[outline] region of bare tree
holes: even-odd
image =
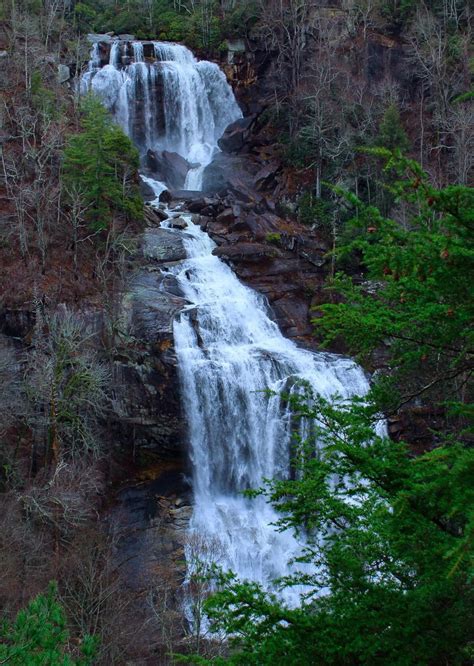
[[[218,538],[200,534],[196,532],[191,532],[186,540],[185,549],[187,569],[187,579],[184,586],[185,604],[185,611],[189,624],[195,653],[200,654],[205,650],[211,650],[211,654],[215,654],[221,647],[219,641],[206,642],[210,638],[208,622],[205,614],[204,605],[205,601],[211,593],[216,574],[216,568],[222,555],[223,545]]]
[[[361,25],[364,42],[367,40],[367,35],[369,30],[376,25],[376,17],[377,13],[380,9],[380,4],[379,0],[343,0],[343,7],[347,13],[348,28],[350,33],[355,33],[358,27]]]
[[[452,175],[456,182],[465,185],[469,185],[473,174],[474,166],[474,109],[471,103],[456,103],[451,106],[445,118],[439,121],[441,131],[445,138],[443,145],[452,155],[450,167]]]
[[[276,55],[276,65],[278,73],[278,86],[276,91],[279,101],[290,105],[290,133],[295,132],[297,125],[297,108],[293,107],[291,103],[300,89],[304,75],[305,53],[308,44],[315,34],[314,4],[309,0],[271,0],[267,2],[262,0],[260,7],[260,36],[268,50]]]
[[[64,553],[59,571],[59,587],[60,599],[66,610],[75,635],[91,634],[99,638],[98,651],[95,663],[105,666],[126,662],[126,657],[131,646],[136,646],[147,637],[142,633],[143,623],[132,615],[134,596],[126,589],[115,560],[118,535],[113,529],[106,535],[95,526],[77,533],[68,550]]]
[[[418,9],[409,37],[410,49],[410,56],[409,60],[415,68],[424,88],[431,98],[438,118],[443,122],[447,115],[449,106],[449,100],[458,89],[461,79],[459,70],[450,64],[449,51],[449,42],[444,25],[422,4]]]
[[[82,455],[86,450],[98,454],[100,447],[100,438],[97,432],[97,422],[105,406],[109,372],[105,365],[99,361],[91,341],[94,336],[75,315],[66,309],[44,320],[41,304],[38,308],[36,331],[33,345],[28,358],[27,377],[27,386],[33,410],[31,424],[38,436],[42,438],[51,461],[56,464],[63,455]]]
[[[89,456],[73,461],[59,460],[51,476],[46,472],[40,475],[31,483],[17,493],[17,499],[22,507],[24,515],[41,529],[50,528],[55,537],[57,550],[59,546],[59,541],[68,543],[78,530],[88,524],[96,515],[94,508],[97,504],[97,499],[102,488],[102,477],[97,466]]]

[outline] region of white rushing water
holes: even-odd
[[[184,188],[189,189],[200,189],[204,169],[211,161],[217,150],[217,142],[228,125],[242,115],[224,74],[215,63],[197,60],[189,49],[179,44],[155,42],[145,44],[141,42],[128,42],[116,40],[111,44],[108,64],[101,66],[98,44],[93,47],[88,69],[83,75],[81,81],[81,92],[91,90],[96,93],[143,154],[148,150],[166,150],[180,154],[193,166],[188,173]],[[145,58],[145,46],[148,54]]]
[[[301,546],[290,532],[277,532],[272,525],[278,518],[273,508],[261,498],[247,500],[240,491],[261,486],[263,478],[287,478],[289,473],[292,430],[290,415],[280,396],[281,391],[290,391],[298,380],[307,380],[317,392],[328,399],[336,393],[343,397],[366,394],[368,382],[361,368],[350,360],[334,355],[303,350],[284,337],[269,316],[267,304],[261,296],[240,282],[230,268],[211,253],[216,244],[188,218],[185,242],[188,258],[183,264],[171,269],[187,298],[195,307],[181,316],[173,329],[182,382],[182,398],[189,425],[195,506],[190,528],[192,532],[206,537],[213,546],[218,543],[218,560],[224,569],[231,569],[241,578],[260,582],[269,588],[273,579],[291,573],[290,559],[301,554]],[[302,591],[292,587],[283,594],[287,602],[295,605]],[[272,389],[277,394],[268,398],[264,389]]]
[[[170,268],[191,306],[174,324],[175,344],[182,384],[182,402],[189,426],[189,445],[193,473],[194,509],[190,527],[190,535],[199,535],[201,545],[210,544],[216,558],[224,569],[231,569],[241,578],[259,582],[271,589],[274,580],[292,572],[290,560],[300,555],[302,546],[290,532],[278,532],[272,525],[278,518],[273,508],[261,498],[250,500],[242,496],[242,490],[260,487],[264,478],[287,478],[290,470],[293,425],[287,405],[281,398],[281,392],[295,390],[301,380],[305,380],[323,397],[363,395],[368,391],[368,382],[361,368],[350,360],[334,355],[303,350],[284,337],[270,317],[265,299],[240,283],[230,268],[212,254],[214,242],[184,214],[189,226],[183,234],[188,260]],[[143,153],[148,149],[174,151],[196,165],[189,172],[185,187],[200,190],[202,172],[217,150],[217,142],[227,125],[241,115],[231,89],[216,64],[197,61],[185,46],[165,43],[114,42],[110,49],[110,62],[102,66],[99,47],[94,46],[88,71],[82,77],[83,90],[91,89],[96,92]],[[152,205],[158,205],[160,194],[166,185],[143,174],[143,181],[152,188],[156,198]],[[298,602],[302,590],[292,588],[284,592],[284,599],[292,605]],[[268,397],[266,389],[276,393]]]

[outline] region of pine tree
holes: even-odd
[[[63,609],[57,600],[57,587],[55,583],[51,583],[46,594],[39,595],[32,600],[25,609],[21,610],[12,624],[4,623],[0,631],[0,663],[7,663],[11,666],[88,666],[92,664],[95,651],[95,640],[89,636],[84,637],[82,644],[82,657],[73,658],[68,651],[68,642],[69,636],[66,625],[66,617]]]
[[[121,212],[130,218],[141,218],[143,211],[142,203],[136,183],[139,160],[138,153],[120,127],[113,123],[107,111],[97,98],[89,97],[84,101],[82,110],[81,131],[71,136],[64,154],[64,179],[65,185],[81,192],[87,209],[87,219],[94,231],[107,229],[114,215]]]
[[[340,273],[331,286],[345,298],[319,308],[323,314],[314,322],[329,341],[342,335],[353,352],[367,356],[387,342],[392,380],[380,379],[363,401],[329,403],[307,390],[304,396],[289,398],[296,417],[309,418],[316,425],[313,439],[295,444],[293,479],[269,481],[260,491],[280,512],[279,526],[304,536],[307,546],[301,561],[312,565],[312,573],[296,573],[278,582],[283,588],[304,583],[308,592],[298,608],[290,608],[256,584],[236,580],[230,573],[221,575],[206,606],[211,628],[221,637],[227,634],[232,647],[228,657],[212,660],[212,664],[320,666],[434,666],[438,664],[468,664],[472,659],[472,627],[474,623],[474,591],[472,585],[474,530],[474,452],[472,448],[470,381],[474,367],[474,347],[472,286],[474,278],[473,190],[459,185],[436,190],[416,163],[381,150],[371,151],[388,159],[387,168],[401,179],[392,186],[393,197],[404,199],[412,212],[410,228],[402,227],[373,207],[366,207],[352,194],[344,197],[356,210],[353,239],[340,253],[357,253],[368,282],[361,284]],[[436,433],[437,447],[415,457],[408,446],[375,431],[382,409],[395,409],[405,401],[420,399],[428,395],[449,413],[445,428]],[[190,657],[191,663],[207,664],[204,658]]]
[[[410,145],[408,138],[401,122],[399,111],[395,104],[390,104],[386,109],[380,124],[379,134],[376,140],[376,144],[390,150],[399,150],[404,153],[409,149]]]

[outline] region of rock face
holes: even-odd
[[[229,153],[234,153],[240,151],[244,146],[246,141],[250,135],[250,131],[256,117],[255,114],[239,119],[229,125],[226,129],[222,137],[219,139],[218,144],[222,151]]]
[[[136,259],[136,267],[128,282],[128,289],[123,298],[122,315],[124,331],[118,345],[118,353],[114,363],[114,394],[112,428],[121,442],[133,444],[135,450],[146,450],[159,458],[167,457],[180,458],[183,454],[183,443],[185,428],[179,397],[179,382],[173,345],[173,320],[188,303],[180,296],[178,287],[170,276],[163,275],[160,269],[168,263],[184,259],[186,255],[181,236],[166,229],[152,228],[144,233],[139,253]]]
[[[254,185],[254,177],[257,170],[257,165],[243,156],[229,155],[222,153],[218,153],[217,157],[204,169],[202,188],[204,192],[209,194],[232,192],[239,198],[245,198],[248,202],[259,196],[253,193]]]
[[[186,159],[177,153],[168,151],[156,151],[148,150],[146,157],[146,164],[148,168],[153,174],[155,178],[164,182],[172,189],[179,189],[183,188],[190,166]]]

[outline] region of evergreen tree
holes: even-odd
[[[134,148],[130,140],[119,127],[113,123],[108,113],[99,100],[91,96],[84,101],[82,110],[81,131],[71,136],[64,154],[64,181],[66,186],[81,192],[87,209],[87,218],[93,230],[97,231],[107,229],[114,215],[121,212],[128,218],[141,218],[143,211],[142,201],[136,184],[139,161],[138,151]]]
[[[278,527],[295,530],[308,543],[301,561],[312,565],[312,573],[297,573],[280,581],[281,588],[304,583],[307,592],[298,608],[289,608],[254,583],[240,582],[227,573],[218,577],[218,590],[206,604],[213,630],[228,636],[231,646],[230,655],[212,664],[320,666],[410,666],[469,663],[472,658],[472,629],[474,618],[474,591],[472,585],[474,521],[474,450],[468,445],[472,433],[467,418],[472,412],[469,380],[474,367],[472,284],[474,280],[473,190],[457,186],[434,190],[417,164],[377,150],[388,159],[387,170],[409,175],[393,185],[393,196],[406,200],[412,211],[411,228],[405,229],[373,207],[364,207],[355,196],[346,197],[360,212],[353,222],[356,236],[342,252],[358,252],[370,283],[355,285],[349,276],[339,275],[332,286],[346,298],[321,308],[324,315],[316,320],[329,341],[342,334],[353,351],[368,355],[388,341],[391,367],[396,379],[379,381],[367,397],[348,404],[335,400],[330,404],[307,390],[305,396],[290,398],[296,418],[309,418],[317,425],[313,438],[296,446],[294,479],[268,482],[260,491],[281,513]],[[406,444],[391,441],[378,425],[381,409],[421,397],[435,390],[437,399],[450,413],[445,429],[438,432],[435,448],[415,458]],[[204,659],[190,657],[191,663],[207,663]]]
[[[0,663],[6,663],[10,666],[87,666],[93,663],[95,648],[95,640],[89,636],[84,637],[82,644],[82,657],[74,658],[70,655],[68,648],[69,635],[66,626],[66,617],[62,607],[57,600],[57,589],[55,583],[51,583],[46,594],[39,595],[32,600],[24,610],[19,611],[13,624],[4,623],[0,631]]]
[[[395,104],[390,104],[385,111],[380,124],[379,134],[376,140],[377,144],[389,150],[399,150],[404,153],[409,149],[410,145],[408,138],[401,122],[399,111]]]

